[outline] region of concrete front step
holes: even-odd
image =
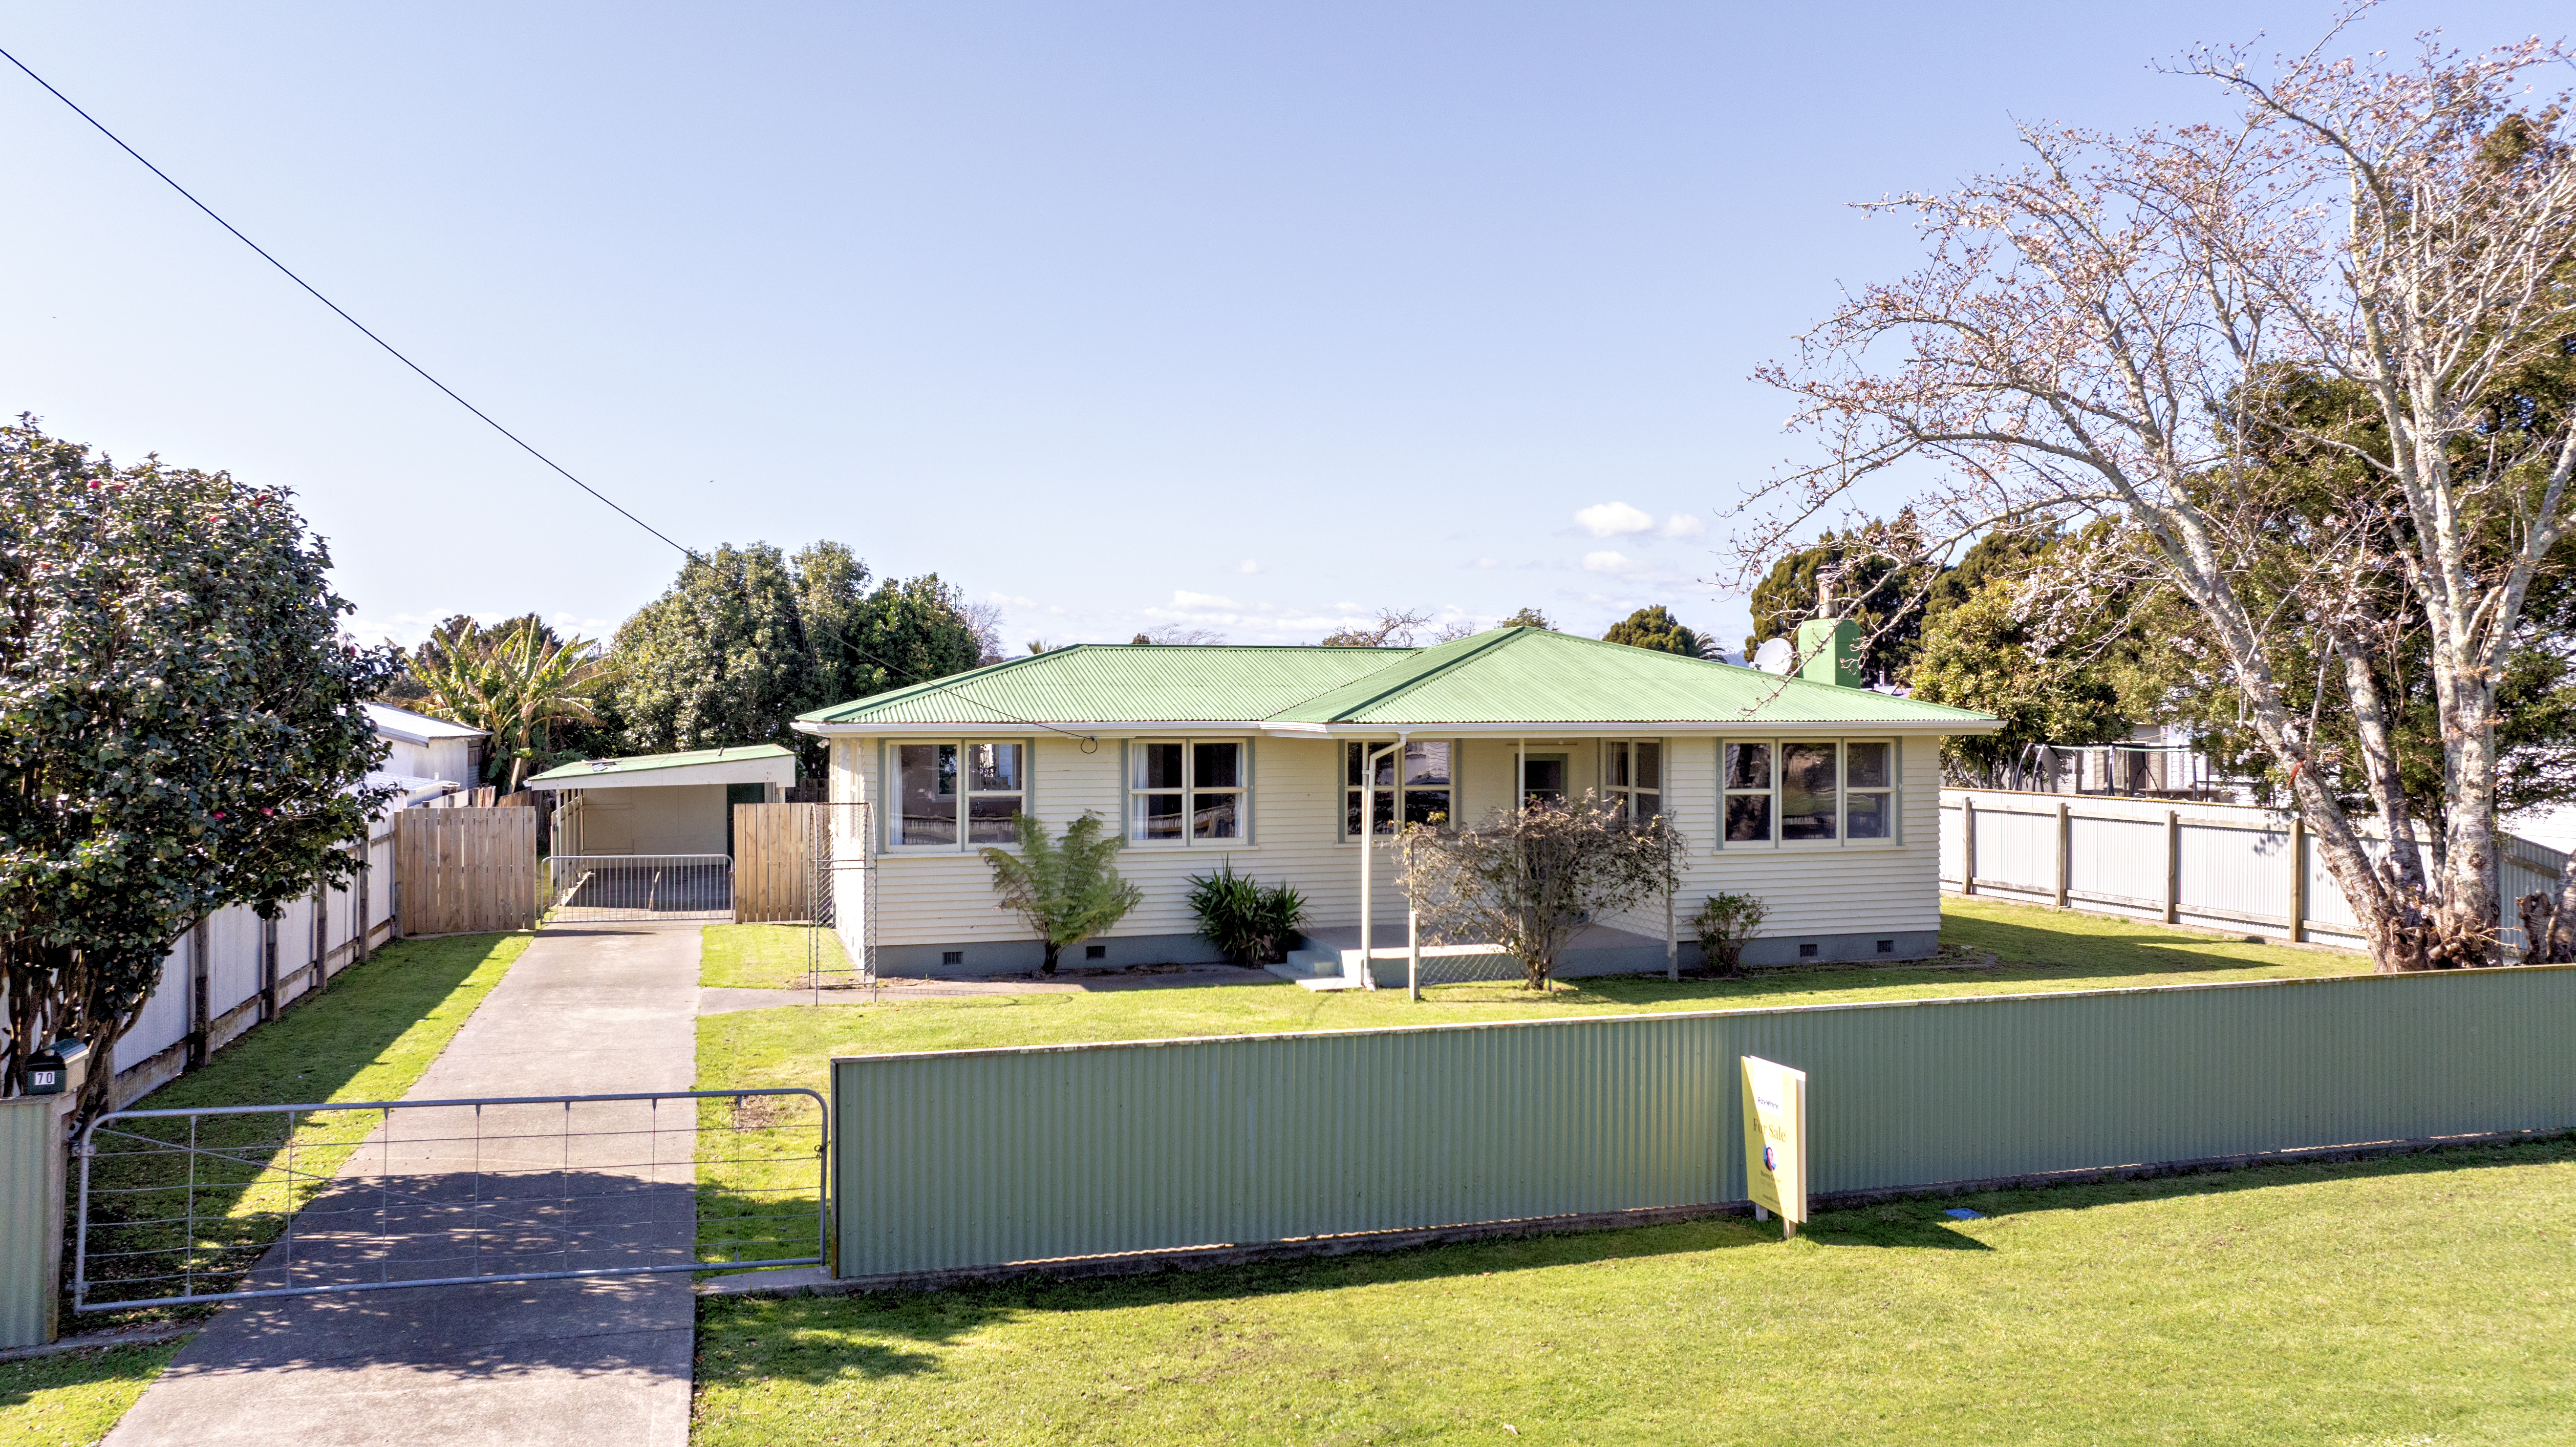
[[[1285,962],[1264,966],[1268,972],[1314,991],[1326,991],[1360,988],[1361,983],[1354,974],[1346,973],[1341,951],[1308,947],[1290,951]]]

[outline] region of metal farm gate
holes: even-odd
[[[777,1089],[116,1111],[100,1117],[79,1137],[73,1303],[82,1312],[424,1286],[823,1264],[827,1229],[829,1125],[822,1096],[808,1089]]]
[[[731,857],[723,854],[676,855],[553,855],[546,860],[545,923],[693,920],[733,921],[734,897]]]

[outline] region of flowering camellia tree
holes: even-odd
[[[1914,275],[1853,294],[1766,376],[1801,399],[1792,422],[1823,436],[1829,459],[1779,474],[1756,490],[1744,566],[1757,571],[1865,479],[1899,464],[1940,469],[1914,513],[1943,547],[2102,520],[2099,546],[2070,550],[2053,598],[2146,584],[2183,604],[2214,681],[2233,691],[2385,971],[2492,962],[2498,956],[2497,697],[2535,583],[2566,557],[2576,470],[2576,156],[2564,97],[2532,99],[2525,78],[2564,69],[2568,53],[2536,41],[2469,57],[2426,40],[2412,63],[2329,58],[2323,45],[2260,74],[2241,51],[2198,51],[2174,69],[2219,85],[2243,103],[2236,121],[2125,135],[2025,128],[2026,168],[1880,204],[1913,218],[1930,257]],[[2428,657],[2442,788],[2427,869],[2390,720],[2399,658]],[[2295,707],[2312,655],[2317,686],[2339,689],[2350,748],[2323,746],[2310,709]],[[2359,818],[2372,813],[2389,842],[2378,865]]]
[[[360,707],[394,676],[394,650],[355,648],[337,622],[350,607],[327,588],[328,553],[279,492],[157,462],[121,468],[23,424],[0,428],[0,961],[8,990],[2,1093],[22,1089],[25,1057],[55,1039],[77,1038],[93,1050],[85,1114],[105,1106],[116,1040],[133,1026],[175,941],[201,917],[246,902],[273,916],[277,902],[350,877],[358,861],[343,849],[387,796],[364,782],[385,751]]]

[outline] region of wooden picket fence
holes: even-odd
[[[736,923],[806,921],[811,911],[811,866],[809,842],[814,805],[795,803],[747,803],[734,805],[733,899]]]
[[[538,884],[535,808],[478,808],[406,809],[396,815],[396,860],[402,932],[408,936],[526,930],[536,924]]]

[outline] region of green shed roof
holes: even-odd
[[[647,771],[682,768],[719,763],[734,763],[793,758],[793,751],[773,743],[664,754],[631,756],[578,761],[530,777],[526,783],[597,778],[603,775],[629,775]]]
[[[809,712],[799,722],[839,731],[882,725],[1140,724],[1227,722],[1310,728],[1501,724],[1673,723],[1738,724],[1869,723],[1982,731],[1995,721],[1971,711],[1521,626],[1495,630],[1425,649],[1118,645],[1076,645]]]

